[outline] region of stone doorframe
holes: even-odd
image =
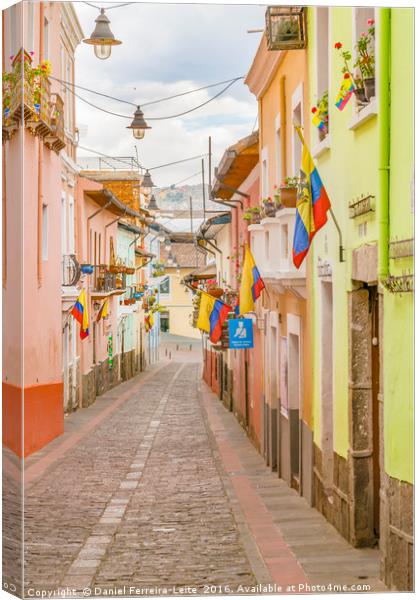
[[[357,547],[371,547],[377,540],[374,531],[373,444],[371,357],[371,316],[369,310],[369,290],[360,282],[353,282],[354,288],[348,295],[349,333],[349,449],[348,453],[349,475],[349,530],[350,542]],[[380,468],[383,475],[383,448],[382,403],[383,377],[381,368],[379,401],[380,451]],[[379,306],[379,342],[382,349],[382,294],[378,294]]]

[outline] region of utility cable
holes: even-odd
[[[136,103],[109,95],[74,83],[65,81],[49,74],[49,78],[54,80],[66,86],[70,86],[85,91],[110,99],[136,107],[139,106],[144,107],[180,97],[203,90],[208,89],[232,82],[234,82],[244,78],[244,76],[238,77],[223,81],[218,82],[183,92],[159,99],[143,103]]]
[[[174,115],[170,115],[163,117],[146,117],[148,121],[162,120],[166,120],[183,116],[201,108],[206,105],[213,101],[219,97],[226,92],[228,88],[232,86],[237,80],[232,81],[226,86],[220,92],[203,103],[193,108]],[[82,97],[73,90],[66,84],[63,86],[70,91],[74,96],[92,107],[96,109],[111,115],[127,119],[132,120],[133,116],[122,115],[122,114],[113,112],[98,106]]]

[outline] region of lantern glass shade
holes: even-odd
[[[162,232],[160,232],[157,237],[158,241],[161,243],[163,243],[165,240],[165,234]]]
[[[145,130],[140,128],[133,128],[133,135],[135,139],[143,139],[145,134]]]
[[[266,33],[268,50],[272,50],[276,51],[280,50],[299,49],[305,48],[307,43],[306,28],[306,15],[305,8],[300,6],[268,6],[266,13]]]
[[[121,44],[122,42],[116,39],[110,28],[110,22],[108,18],[105,14],[105,10],[101,9],[100,13],[95,21],[96,25],[94,30],[89,38],[83,40],[84,43],[94,46],[94,52],[96,57],[102,60],[104,60],[110,57],[112,46]]]
[[[172,246],[171,247],[171,242],[169,238],[168,237],[165,241],[165,250],[169,252],[170,251]]]
[[[113,47],[107,44],[95,44],[94,46],[94,50],[95,56],[99,59],[104,60],[110,57],[112,48]]]
[[[141,187],[145,190],[145,193],[150,193],[154,185],[153,180],[152,182],[151,176],[148,170],[146,170],[146,172],[141,183]]]

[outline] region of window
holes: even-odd
[[[169,295],[170,291],[170,278],[168,277],[166,277],[161,281],[160,286],[160,294],[165,295]]]
[[[61,207],[61,239],[62,253],[63,255],[67,254],[67,201],[65,192],[62,192]]]
[[[74,217],[75,219],[74,210],[74,198],[71,196],[69,196],[69,204],[68,209],[69,207],[68,220],[68,251],[71,255],[75,252],[75,248]]]
[[[362,33],[368,33],[368,31],[370,26],[368,22],[375,19],[375,7],[361,7],[359,8],[354,8],[354,17],[353,40],[353,47],[355,46],[360,38]],[[367,95],[367,100],[373,99],[375,95],[375,81],[373,78],[373,94],[371,89]],[[374,42],[370,44],[370,52],[368,53],[375,55],[375,40],[372,41]],[[353,54],[356,60],[356,50]],[[356,75],[361,73],[356,69]],[[367,85],[365,82],[365,91],[367,91]],[[365,78],[369,76],[365,74]]]
[[[44,25],[43,29],[44,29],[43,33],[44,37],[43,44],[43,59],[45,60],[49,59],[49,23],[47,18],[44,18]]]
[[[44,261],[48,260],[48,206],[45,204],[43,204],[42,209],[42,260]]]
[[[319,102],[328,91],[329,87],[329,50],[330,46],[329,39],[329,7],[318,7],[316,10],[316,30],[317,34],[316,39],[316,64],[317,68],[316,89],[316,96],[315,103]],[[318,130],[318,134],[320,141],[324,138],[326,134],[320,130]]]
[[[303,100],[303,85],[301,82],[294,91],[292,97],[292,112],[291,116],[292,136],[292,166],[293,170],[291,176],[299,176],[301,164],[302,144],[299,135],[294,126],[303,124],[303,116],[302,112]]]

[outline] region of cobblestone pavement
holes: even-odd
[[[25,466],[25,588],[27,597],[51,590],[71,596],[91,593],[97,597],[180,593],[234,593],[356,591],[387,591],[378,578],[378,550],[352,548],[316,510],[312,508],[267,467],[234,417],[201,380],[201,350],[198,344],[181,344],[177,341],[163,348],[159,365],[108,392],[87,409],[73,413],[66,422],[65,434],[28,459]],[[6,456],[7,472],[16,476],[19,472]],[[6,555],[12,557],[13,549],[11,545]]]
[[[190,586],[202,591],[206,584],[236,587],[255,583],[255,578],[244,550],[229,500],[226,495],[197,396],[200,364],[191,362],[186,364],[173,362],[142,385],[133,385],[129,399],[34,481],[25,494],[25,589],[51,590],[58,586],[82,589],[87,586],[110,589],[116,586]]]

